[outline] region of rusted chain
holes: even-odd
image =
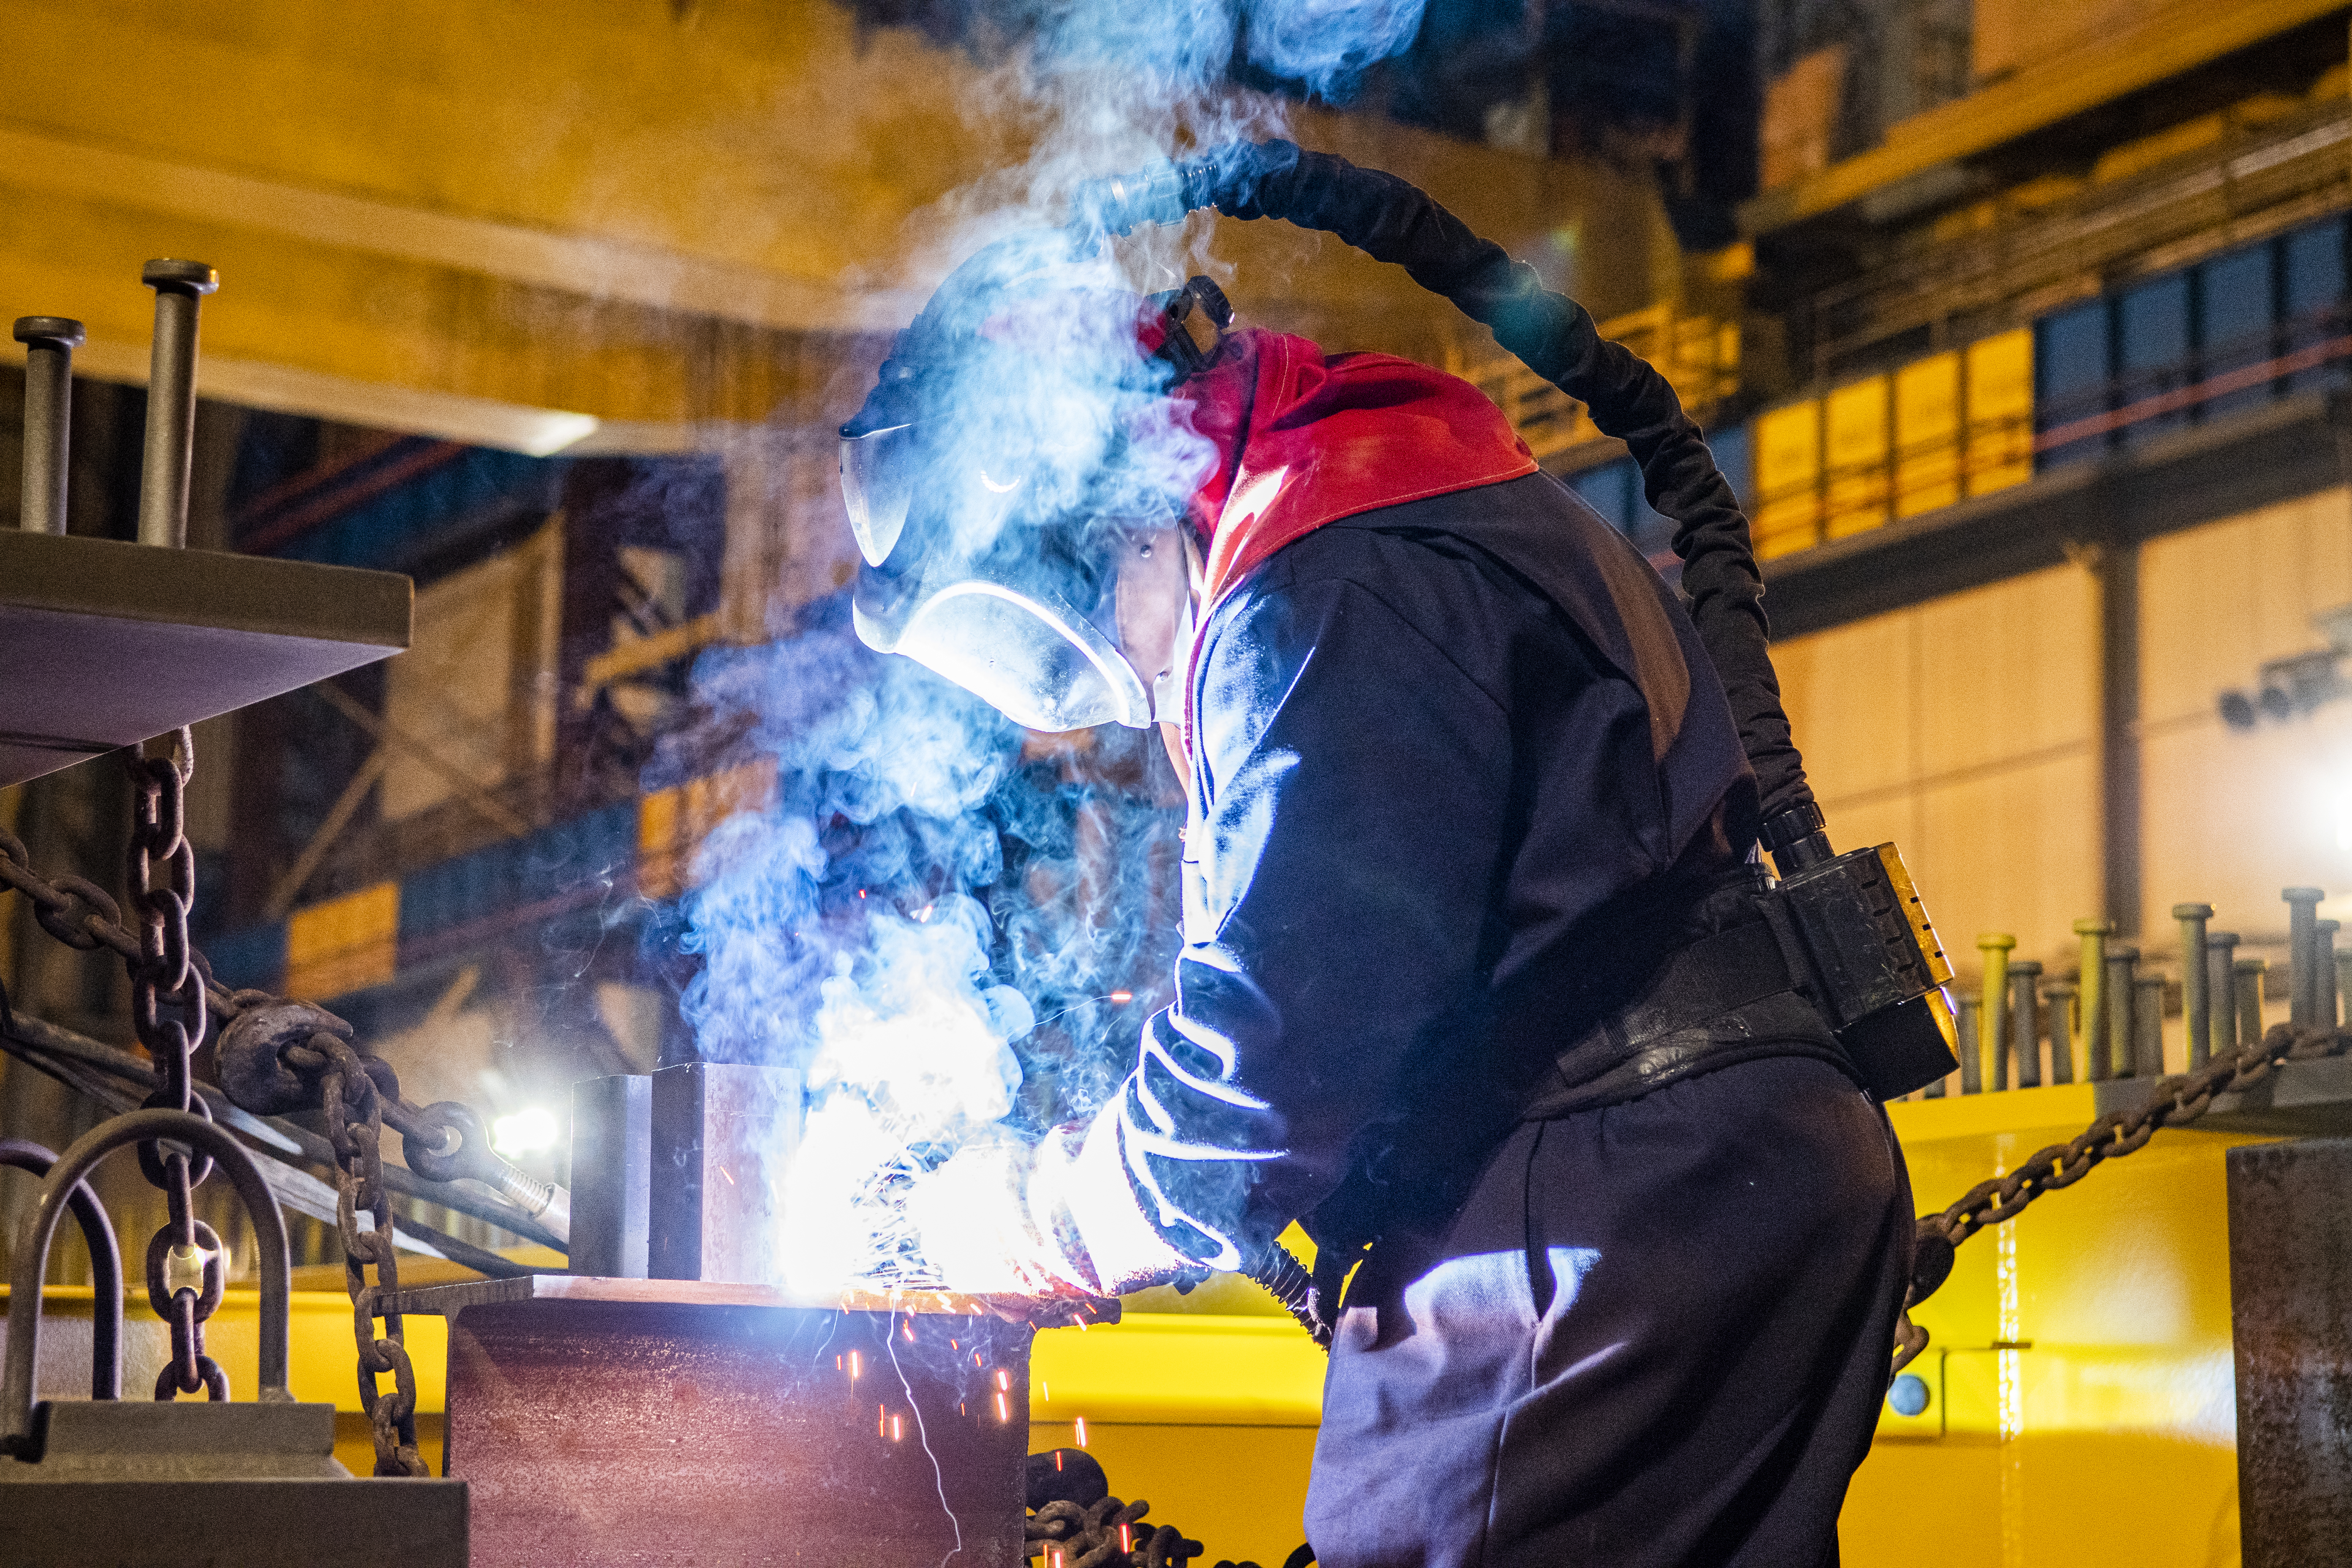
[[[1025,1524],[1026,1555],[1044,1558],[1042,1568],[1180,1568],[1206,1549],[1172,1526],[1148,1527],[1140,1524],[1150,1505],[1141,1499],[1129,1503],[1108,1494],[1089,1506],[1066,1500],[1049,1501],[1028,1516]]]
[[[123,909],[101,889],[75,875],[47,879],[33,869],[23,841],[0,829],[0,883],[29,898],[41,928],[79,952],[107,948],[123,958],[132,984],[133,1024],[163,1081],[146,1104],[211,1114],[193,1085],[190,1059],[212,1018],[223,1025],[225,1066],[236,1043],[241,1068],[223,1075],[233,1102],[257,1114],[323,1106],[337,1172],[337,1225],[353,1311],[360,1395],[370,1420],[377,1476],[427,1476],[415,1435],[416,1383],[398,1314],[382,1307],[398,1287],[394,1226],[382,1163],[381,1136],[386,1123],[428,1147],[444,1142],[449,1129],[440,1115],[403,1102],[390,1064],[362,1055],[351,1043],[351,1026],[322,1008],[259,991],[220,986],[186,931],[194,893],[194,853],[184,836],[184,791],[193,765],[192,740],[182,731],[177,761],[128,753],[135,797],[128,870],[137,931],[122,924]],[[194,1215],[190,1196],[212,1164],[163,1144],[140,1149],[142,1168],[166,1194],[170,1219],[148,1249],[150,1300],[171,1330],[172,1355],[157,1383],[157,1399],[202,1390],[216,1400],[229,1397],[226,1375],[204,1349],[203,1324],[221,1299],[225,1253],[219,1237]],[[171,1259],[202,1255],[201,1288],[170,1280]]]
[[[2208,1111],[2216,1097],[2250,1089],[2288,1062],[2322,1059],[2352,1052],[2352,1028],[2302,1026],[2282,1022],[2259,1039],[2192,1072],[2158,1080],[2147,1101],[2131,1110],[2104,1113],[2069,1142],[2044,1147],[2005,1174],[1981,1182],[1939,1214],[1920,1216],[1916,1223],[1913,1274],[1899,1321],[1892,1371],[1898,1373],[1926,1349],[1929,1335],[1909,1319],[1909,1309],[1927,1300],[1950,1274],[1956,1247],[1981,1230],[2012,1220],[2046,1193],[2071,1186],[2106,1160],[2137,1152],[2163,1128],[2188,1125]]]
[[[194,853],[184,834],[184,792],[194,772],[193,735],[184,728],[175,737],[173,756],[152,757],[134,748],[123,753],[132,785],[132,822],[127,854],[126,881],[136,922],[137,958],[127,957],[134,1031],[159,1071],[163,1084],[142,1106],[209,1115],[192,1090],[191,1059],[208,1023],[200,967],[193,959],[187,927],[195,892]],[[212,1172],[212,1159],[157,1142],[139,1144],[138,1163],[148,1181],[165,1194],[168,1217],[147,1248],[146,1271],[151,1307],[169,1326],[173,1353],[152,1391],[159,1402],[202,1391],[216,1402],[230,1397],[226,1373],[205,1350],[205,1325],[221,1301],[226,1251],[219,1237],[194,1216],[193,1192]],[[198,1260],[202,1287],[170,1282],[173,1258]]]

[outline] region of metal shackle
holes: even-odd
[[[106,1212],[87,1182],[79,1182],[73,1189],[68,1202],[89,1253],[93,1283],[92,1400],[119,1400],[121,1392],[122,1309],[122,1273],[118,1244]],[[21,1139],[0,1139],[0,1165],[24,1171],[38,1178],[47,1178],[58,1157],[45,1146]]]
[[[143,1110],[114,1117],[77,1140],[59,1157],[44,1181],[38,1200],[15,1236],[5,1377],[0,1383],[0,1451],[15,1453],[30,1434],[43,1282],[56,1226],[83,1178],[109,1153],[129,1144],[163,1140],[184,1143],[212,1156],[231,1181],[253,1224],[259,1257],[258,1400],[270,1403],[292,1402],[288,1384],[289,1353],[290,1260],[284,1215],[251,1153],[230,1133],[199,1116],[173,1110]],[[119,1279],[114,1310],[120,1318]]]

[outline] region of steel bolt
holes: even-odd
[[[2095,1082],[2108,1077],[2109,1054],[2106,1045],[2106,1019],[2105,963],[2105,942],[2116,930],[2111,921],[2088,918],[2076,920],[2072,926],[2080,942],[2078,982],[2081,988],[2078,1008],[2082,1048],[2081,1058],[2087,1079]]]
[[[202,297],[218,289],[218,275],[210,266],[198,262],[166,258],[147,261],[141,280],[156,291],[139,514],[139,541],[143,544],[175,547],[184,546],[192,456],[199,306]]]
[[[82,322],[60,317],[30,316],[16,320],[13,336],[26,346],[21,499],[19,527],[23,531],[61,534],[67,531],[67,513],[72,352],[86,340]]]
[[[2233,991],[2237,1014],[2237,1038],[2241,1048],[2260,1042],[2264,1033],[2263,1012],[2263,993],[2268,965],[2265,960],[2259,958],[2235,959],[2233,965]]]
[[[2068,982],[2056,980],[2046,988],[2047,1020],[2052,1066],[2051,1081],[2054,1084],[2069,1084],[2074,1080],[2072,1044],[2076,1026],[2074,1016],[2079,993],[2079,986]]]
[[[1960,1066],[1959,1091],[1963,1096],[1979,1093],[1983,1089],[1979,1022],[1981,1004],[1979,994],[1958,994],[1955,1014],[1957,1052]]]
[[[2160,975],[2145,975],[2135,978],[2133,1046],[2134,1077],[2156,1079],[2164,1076],[2163,1021],[2166,982]]]
[[[2207,984],[2211,1047],[2216,1054],[2233,1054],[2239,1047],[2238,1016],[2234,988],[2235,949],[2241,938],[2235,931],[2209,931],[2206,951]]]
[[[2008,1037],[2010,1049],[2003,1058],[2015,1057],[2015,1085],[2021,1089],[2041,1086],[2040,1052],[2042,1028],[2040,987],[2042,964],[2033,960],[2017,960],[2009,965],[2011,1016]]]
[[[2008,1088],[2006,1055],[2009,953],[2016,945],[2016,937],[2005,932],[1982,933],[1976,942],[1983,961],[1982,992],[1979,1022],[1983,1053],[1992,1065],[1991,1089],[1998,1090]]]
[[[2282,889],[2282,899],[2290,905],[2289,983],[2290,1021],[2300,1028],[2317,1024],[2321,993],[2316,967],[2317,951],[2316,908],[2326,896],[2323,889],[2298,887]]]
[[[2139,953],[2136,947],[2121,946],[2105,949],[2104,983],[2105,1028],[2093,1052],[2092,1075],[2095,1079],[2128,1078],[2134,1075],[2135,971]]]
[[[2334,941],[2340,923],[2332,920],[2321,920],[2315,922],[2315,967],[2319,995],[2318,1022],[2324,1026],[2332,1028],[2337,1024],[2339,1014],[2337,960]]]
[[[2189,1071],[2203,1066],[2210,1058],[2212,1034],[2205,955],[2207,939],[2206,923],[2215,912],[2210,904],[2188,902],[2174,905],[2170,913],[2179,922],[2182,935],[2183,1013]]]

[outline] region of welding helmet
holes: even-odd
[[[1054,732],[1112,722],[1140,728],[1154,719],[1154,692],[1118,637],[1118,546],[1168,529],[1205,471],[1211,454],[1167,395],[1210,361],[1232,311],[1208,279],[1152,298],[1107,287],[1100,262],[1072,255],[1063,234],[1000,239],[958,268],[894,347],[873,393],[839,434],[843,499],[862,559],[853,595],[854,627],[867,647],[906,655],[979,696],[1023,726]]]

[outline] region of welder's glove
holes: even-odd
[[[1116,1105],[1105,1109],[1087,1128],[1060,1128],[1039,1147],[1028,1186],[1028,1208],[1032,1225],[1044,1242],[1052,1272],[1095,1295],[1111,1297],[1200,1273],[1200,1265],[1172,1247],[1149,1220],[1136,1197],[1124,1158],[1119,1111]]]
[[[1013,1142],[974,1142],[917,1184],[906,1198],[906,1215],[917,1233],[919,1247],[950,1288],[979,1295],[1029,1297],[1108,1297],[1200,1271],[1197,1265],[1168,1245],[1137,1205],[1122,1159],[1118,1119],[1115,1107],[1089,1125],[1061,1128],[1032,1149]]]

